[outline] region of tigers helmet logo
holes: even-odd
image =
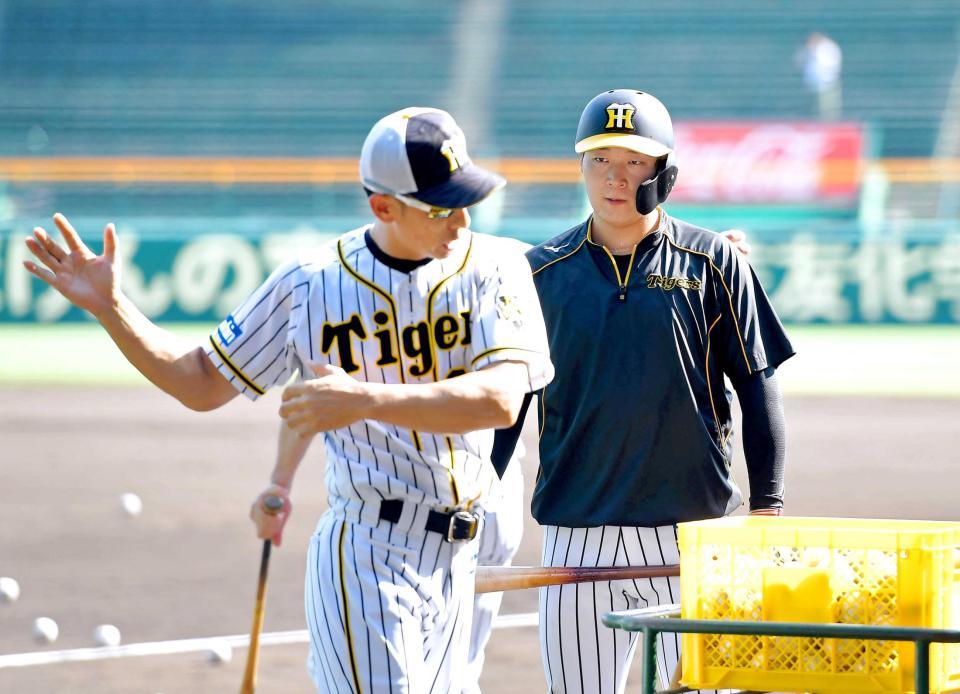
[[[635,106],[631,104],[626,104],[612,103],[606,109],[608,119],[605,128],[608,129],[614,128],[621,129],[628,129],[632,130],[634,126],[632,122],[632,118],[636,110]]]

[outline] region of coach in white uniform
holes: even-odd
[[[148,321],[120,290],[116,232],[112,224],[104,230],[104,255],[94,256],[62,215],[54,216],[68,246],[64,249],[39,227],[26,244],[43,265],[27,261],[26,268],[97,318],[132,364],[158,386],[195,410],[218,408],[240,392],[253,399],[298,371],[307,380],[286,388],[281,413],[288,428],[304,435],[323,432],[327,453],[326,479],[330,509],[320,520],[310,546],[305,594],[312,674],[320,692],[448,692],[467,655],[477,550],[475,536],[495,473],[489,462],[494,428],[513,424],[525,393],[543,387],[553,376],[541,314],[527,263],[509,242],[470,232],[467,208],[487,197],[503,180],[470,162],[462,133],[447,112],[414,107],[389,115],[376,124],[362,147],[361,176],[375,221],[280,269],[220,324],[206,346],[188,346]],[[296,466],[278,467],[267,493],[288,489]],[[274,530],[258,514],[262,537]],[[285,436],[291,446],[307,439]]]

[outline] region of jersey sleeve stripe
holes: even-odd
[[[259,395],[263,395],[266,391],[245,375],[230,359],[217,343],[211,334],[210,339],[211,345],[224,364],[228,366],[233,373],[249,388]]]
[[[494,353],[505,351],[509,351],[522,352],[530,354],[541,354],[536,350],[526,348],[505,346],[503,347],[497,347],[486,350],[477,356],[471,361],[471,365],[475,365],[479,361],[488,356]]]
[[[681,246],[675,243],[672,239],[667,236],[669,242],[674,248],[705,257],[709,263],[711,268],[718,276],[725,292],[727,296],[729,308],[741,349],[744,360],[747,367],[748,373],[752,375],[753,369],[746,352],[744,339],[741,333],[739,321],[732,300],[732,294],[724,279],[723,275],[719,268],[715,265],[711,256],[706,253]]]

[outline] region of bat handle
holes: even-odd
[[[263,511],[269,515],[275,515],[281,511],[282,511],[285,505],[282,498],[274,494],[270,494],[265,497],[262,506],[263,504]]]

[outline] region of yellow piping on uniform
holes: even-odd
[[[628,266],[627,272],[623,282],[624,286],[628,285],[632,271],[633,267],[634,260],[637,248],[637,245],[634,245],[632,252],[631,250],[630,262]]]
[[[545,398],[546,386],[540,391],[539,399],[541,411],[541,424],[539,432],[539,436],[542,440],[543,433],[545,429],[546,414],[545,407]],[[543,471],[542,461],[538,461],[538,468],[535,482],[535,486],[539,484]]]
[[[346,528],[346,522],[342,520],[342,525],[339,542],[340,575],[341,589],[341,595],[343,603],[343,609],[345,628],[345,632],[350,659],[352,674],[357,694],[361,694],[362,692],[359,681],[357,666],[350,626],[349,613],[344,572],[344,543]]]
[[[524,348],[504,346],[506,347],[502,347],[492,348],[483,352],[470,361],[472,365],[490,354],[502,351],[514,351],[532,353],[539,353],[535,350]]]
[[[455,505],[459,506],[460,502],[460,497],[454,473],[455,456],[455,452],[452,441],[451,436],[445,436],[450,456],[450,467],[448,472],[450,479],[452,492]]]
[[[545,428],[546,415],[545,406],[545,401],[546,385],[541,391],[539,396],[541,411],[541,424],[540,428],[539,435],[542,438]]]
[[[551,261],[534,271],[532,271],[532,276],[537,274],[548,267],[553,264],[561,261],[577,253],[586,241],[586,237],[584,237],[574,250],[567,254]]]
[[[376,284],[362,276],[349,265],[343,251],[343,239],[337,242],[338,256],[343,267],[354,279],[382,296],[389,305],[394,328],[394,336],[396,343],[398,359],[398,369],[401,382],[405,384],[403,360],[403,353],[400,343],[400,332],[398,323],[396,305],[391,295]],[[418,451],[423,450],[418,433],[411,429],[412,437]]]
[[[711,342],[710,341],[710,333],[722,317],[721,313],[713,322],[710,326],[707,333],[707,339],[705,361],[705,377],[708,388],[708,393],[715,423],[717,427],[718,439],[722,447],[725,443],[723,437],[713,397],[711,381],[710,380],[710,362],[709,362]]]
[[[719,268],[715,265],[711,256],[706,253],[681,246],[676,243],[668,236],[668,240],[671,245],[680,250],[705,257],[710,264],[712,270],[716,272],[727,295],[729,307],[743,355],[748,371],[748,375],[753,375],[753,370],[745,349],[745,344],[740,329],[736,313],[732,301],[732,294],[727,285]]]
[[[621,279],[618,266],[613,255],[606,246],[601,246],[606,254],[609,258],[613,266],[615,273],[617,281],[618,286],[622,287],[624,284],[623,280]]]
[[[245,385],[259,395],[263,395],[265,390],[256,385],[254,381],[246,376],[231,360],[214,339],[212,334],[209,339],[213,348],[221,359]]]
[[[601,244],[597,244],[592,238],[592,217],[588,223],[588,227],[586,239],[592,244],[600,246],[608,256],[613,266],[619,288],[624,292],[629,282],[630,276],[632,272],[633,264],[638,243],[634,245],[631,251],[630,260],[625,278],[621,278],[618,265],[612,252],[605,246]],[[623,299],[624,294],[621,294],[621,299]]]
[[[447,281],[463,272],[469,259],[471,253],[474,238],[471,233],[469,244],[462,263],[458,269],[447,277],[442,278],[430,292],[427,299],[427,306],[428,343],[430,347],[433,364],[433,378],[436,383],[437,379],[437,373],[438,357],[432,319],[432,309],[434,296]]]

